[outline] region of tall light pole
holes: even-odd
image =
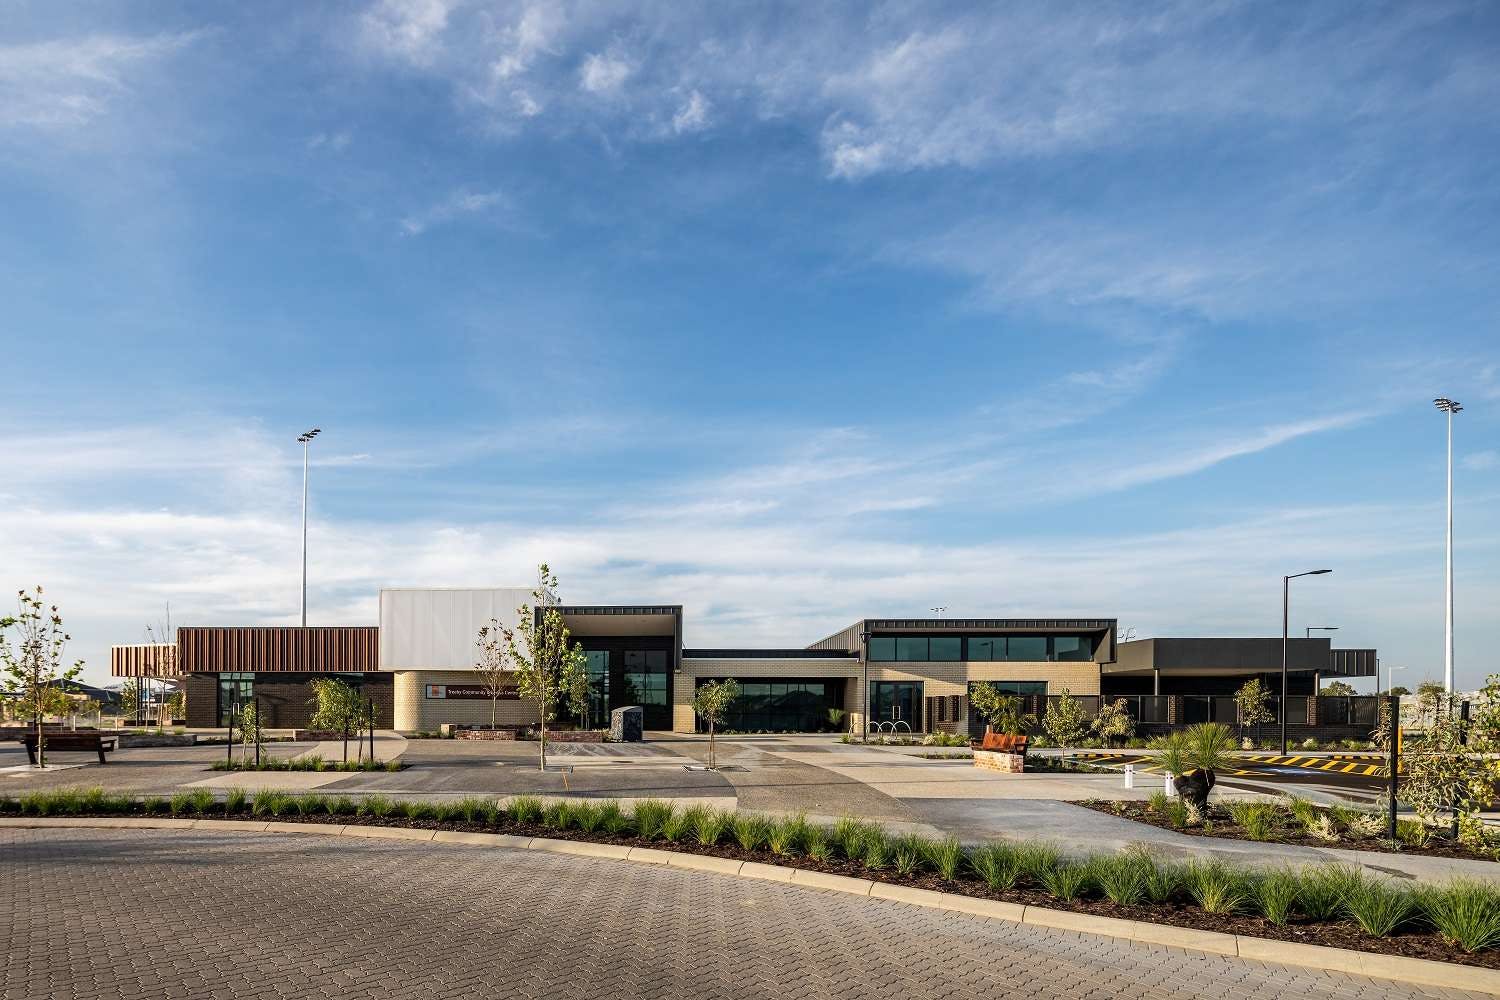
[[[1321,575],[1332,573],[1332,569],[1321,569],[1283,576],[1283,620],[1280,711],[1281,747],[1281,755],[1286,756],[1288,746],[1287,725],[1288,692],[1287,688],[1288,666],[1289,595],[1289,580],[1295,578],[1313,575]]]
[[[1444,680],[1445,692],[1452,694],[1454,683],[1454,610],[1453,575],[1453,415],[1462,410],[1461,403],[1442,396],[1433,401],[1436,407],[1447,414],[1447,496],[1445,602],[1445,669]]]
[[[314,428],[300,435],[296,440],[304,445],[304,476],[302,498],[302,573],[301,596],[301,624],[304,629],[307,625],[307,537],[309,445],[320,432],[320,428]]]

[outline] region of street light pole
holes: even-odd
[[[309,448],[311,442],[320,432],[320,428],[314,428],[297,437],[297,441],[304,445],[304,470],[302,500],[302,572],[301,595],[301,626],[305,628],[307,624],[307,536]]]
[[[1304,576],[1329,574],[1333,571],[1329,569],[1322,569],[1283,576],[1283,621],[1282,646],[1280,716],[1281,742],[1281,756],[1286,756],[1288,747],[1287,726],[1288,688],[1287,680],[1288,676],[1289,580]]]
[[[1454,605],[1453,582],[1453,415],[1462,410],[1462,406],[1457,401],[1444,397],[1433,400],[1436,407],[1447,414],[1447,465],[1446,488],[1447,495],[1446,528],[1445,620],[1445,669],[1444,680],[1445,692],[1451,695],[1454,688]]]

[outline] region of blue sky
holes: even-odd
[[[310,621],[373,624],[379,586],[520,584],[543,558],[561,573],[567,600],[683,602],[690,644],[805,644],[864,614],[1115,615],[1138,635],[1273,634],[1279,627],[1281,574],[1328,565],[1335,575],[1297,583],[1292,625],[1340,624],[1340,644],[1378,647],[1405,684],[1442,671],[1443,424],[1430,399],[1457,397],[1459,681],[1498,669],[1490,634],[1500,626],[1500,199],[1492,173],[1500,148],[1500,10],[1489,4],[747,4],[459,2],[52,4],[0,1],[0,325],[7,361],[0,403],[0,583],[49,586],[97,680],[112,642],[139,641],[168,601],[179,625],[296,621],[301,429],[325,428],[314,449]]]

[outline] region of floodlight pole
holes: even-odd
[[[304,457],[302,503],[302,570],[301,593],[301,625],[304,629],[307,625],[307,548],[308,498],[309,448],[311,442],[320,432],[320,428],[314,428],[298,436],[297,441],[304,445]]]
[[[1283,619],[1280,710],[1281,756],[1285,757],[1288,749],[1287,720],[1288,698],[1288,643],[1289,621],[1289,581],[1294,578],[1312,575],[1321,575],[1331,573],[1331,569],[1322,569],[1283,576]]]
[[[1444,684],[1445,692],[1450,695],[1454,692],[1454,592],[1453,569],[1453,415],[1462,410],[1462,405],[1456,401],[1445,397],[1440,397],[1434,400],[1435,407],[1447,414],[1446,525],[1445,620],[1445,663]]]

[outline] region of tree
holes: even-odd
[[[255,746],[255,760],[259,761],[263,732],[262,722],[257,711],[253,700],[242,708],[239,718],[239,725],[241,733],[242,752],[241,761],[249,759],[251,744]]]
[[[1355,696],[1358,692],[1349,684],[1342,681],[1333,681],[1322,688],[1319,694],[1323,696]]]
[[[1242,736],[1245,726],[1254,726],[1257,741],[1260,735],[1259,727],[1264,723],[1274,721],[1274,716],[1269,707],[1270,693],[1260,678],[1252,678],[1237,690],[1234,696]]]
[[[347,742],[352,728],[357,733],[362,729],[365,715],[363,702],[359,690],[344,681],[327,677],[315,679],[310,683],[315,697],[308,703],[314,709],[310,721],[311,728],[341,732],[343,739],[343,759],[347,764]],[[358,752],[362,754],[362,741]]]
[[[1102,702],[1093,724],[1093,730],[1098,737],[1103,740],[1106,746],[1112,746],[1114,740],[1127,741],[1134,736],[1135,722],[1129,713],[1125,698],[1117,698],[1113,701]]]
[[[732,677],[721,681],[711,681],[698,686],[693,699],[693,708],[700,718],[708,724],[710,740],[709,753],[709,769],[716,769],[716,755],[715,732],[717,725],[722,721],[725,714],[740,694],[740,686]]]
[[[498,716],[498,700],[514,687],[514,672],[510,669],[509,634],[493,617],[489,624],[479,629],[478,641],[481,654],[477,667],[482,687],[491,700],[492,713],[491,728],[496,728]]]
[[[120,685],[120,709],[122,716],[133,719],[144,703],[144,692],[141,680],[136,678],[129,678]]]
[[[1406,772],[1398,790],[1401,800],[1407,802],[1426,824],[1448,819],[1456,826],[1460,840],[1481,847],[1486,839],[1480,815],[1494,804],[1496,783],[1500,777],[1500,681],[1500,675],[1490,675],[1481,694],[1476,715],[1465,723],[1459,703],[1435,682],[1425,682],[1418,687],[1425,731],[1420,743],[1408,743],[1401,756]],[[1389,728],[1389,714],[1382,714],[1383,728]],[[1388,734],[1381,742],[1388,747]],[[1388,777],[1388,764],[1382,771]]]
[[[1218,723],[1200,723],[1184,731],[1176,731],[1152,740],[1149,746],[1153,763],[1173,778],[1173,788],[1188,807],[1190,822],[1200,822],[1205,814],[1208,794],[1216,784],[1216,772],[1227,767],[1233,762],[1234,736],[1228,727]]]
[[[38,585],[33,592],[18,590],[18,610],[15,616],[0,618],[0,663],[12,708],[19,717],[32,719],[36,729],[38,767],[45,767],[45,736],[43,722],[46,715],[57,713],[64,706],[59,702],[66,697],[58,686],[60,682],[75,679],[84,667],[81,659],[66,667],[63,662],[63,651],[70,637],[63,629],[63,624],[56,605],[46,606],[42,599],[43,589]]]
[[[532,592],[534,604],[524,604],[519,608],[517,630],[506,633],[510,659],[515,664],[519,693],[536,701],[539,715],[539,768],[546,771],[546,723],[555,717],[560,707],[566,707],[576,714],[582,714],[587,705],[586,657],[581,644],[570,644],[570,633],[556,604],[555,592],[559,580],[545,563],[539,566],[537,587]]]
[[[1404,696],[1412,694],[1410,690],[1404,686],[1398,685],[1393,687],[1386,693],[1389,695],[1400,696]]]
[[[164,700],[166,718],[170,721],[185,717],[186,706],[185,701],[185,691],[179,687],[174,689]]]
[[[1019,696],[1001,693],[995,685],[989,682],[977,682],[969,693],[969,708],[983,720],[991,731],[998,729],[1004,735],[1018,736],[1036,723],[1035,716],[1022,712],[1022,700]]]
[[[1081,703],[1073,697],[1067,688],[1063,688],[1057,701],[1049,706],[1042,722],[1043,728],[1049,738],[1058,746],[1065,749],[1077,746],[1086,738],[1088,730],[1088,721]]]

